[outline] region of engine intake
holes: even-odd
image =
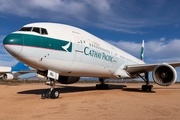
[[[57,81],[62,84],[71,84],[75,83],[79,81],[80,77],[76,77],[64,76],[59,76],[59,79]]]
[[[10,73],[5,73],[7,74],[4,74],[2,78],[4,79],[2,80],[11,80],[18,79],[18,77]]]
[[[167,86],[173,84],[177,79],[177,75],[176,70],[170,65],[166,64],[162,64],[157,66],[153,69],[152,74],[152,75],[154,82],[158,84],[159,85],[163,86]]]

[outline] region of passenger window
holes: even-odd
[[[38,28],[34,27],[33,30],[35,32],[36,32],[40,34],[40,28]]]
[[[48,34],[46,29],[42,28],[41,29],[41,34],[46,35]]]
[[[32,29],[32,27],[23,27],[18,31],[31,31]]]

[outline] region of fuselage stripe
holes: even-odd
[[[4,44],[4,46],[8,45],[13,46],[17,46],[26,47],[37,48],[49,50],[58,51],[65,52],[67,51],[58,50],[46,48],[39,47],[29,46],[22,45],[10,44]]]
[[[33,35],[23,34],[15,33],[13,33],[7,36],[6,37],[3,42],[4,45],[9,44],[18,46],[19,44],[19,46],[34,47],[46,49],[55,50],[59,51],[72,52],[72,42],[70,41],[63,40],[59,39],[55,39],[47,37]],[[70,44],[68,48],[66,49],[64,49],[64,46],[68,45],[66,44]]]

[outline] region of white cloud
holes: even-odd
[[[176,62],[180,62],[180,57],[176,57],[172,58],[166,58],[160,59],[156,58],[156,59],[151,58],[147,58],[147,61],[151,63],[155,63],[153,62],[159,63],[163,63]]]
[[[2,35],[0,37],[0,42],[3,41],[3,40],[5,37],[6,36]]]
[[[168,41],[160,40],[163,38],[159,38],[161,39],[155,41],[155,40],[145,42],[145,60],[148,60],[146,61],[155,63],[159,62],[180,62],[180,49],[179,44],[180,46],[180,39],[173,39]],[[111,41],[106,41],[129,53],[137,57],[139,57],[141,47],[141,43],[130,42],[124,41],[121,41],[123,40],[117,42]]]
[[[0,54],[0,58],[2,59],[4,57],[11,57],[11,55],[7,54]]]
[[[117,42],[113,41],[106,41],[108,42],[113,45],[114,45],[119,48],[129,53],[137,56],[137,53],[140,54],[141,46],[141,44],[139,43],[132,42],[122,41],[122,40]]]
[[[1,35],[0,38],[0,52],[3,53],[7,53],[7,52],[4,47],[3,44],[3,40],[5,36],[3,35]]]
[[[0,66],[10,66],[15,64],[16,62],[17,64],[17,60],[9,54],[7,53],[5,54],[0,54],[0,59],[1,57],[0,62]]]
[[[172,40],[167,41],[169,42],[161,41],[150,41],[145,44],[146,46],[146,50],[144,51],[148,53],[146,54],[150,57],[151,56],[158,57],[162,57],[166,58],[171,57],[175,57],[179,56],[178,57],[180,56],[180,51],[179,53],[180,49],[179,45],[180,43],[180,39],[174,39]]]
[[[0,0],[0,13],[7,14],[11,14],[23,17],[36,18],[47,20],[52,20],[58,22],[69,22],[73,23],[77,25],[82,24],[91,25],[106,29],[124,32],[134,34],[139,34],[146,33],[146,31],[139,30],[140,28],[157,26],[158,25],[171,24],[175,22],[175,26],[179,26],[180,17],[177,15],[179,10],[179,5],[175,3],[166,1],[143,1],[140,3],[136,0],[127,0],[129,1],[121,0],[116,1],[104,0],[28,0],[30,1],[19,0],[18,2],[13,0]],[[171,4],[175,6],[172,7],[168,7],[167,4]]]
[[[14,64],[15,60],[17,63],[17,60],[10,55],[5,49],[3,45],[3,39],[6,37],[4,35],[0,35],[0,66],[9,66],[13,64]]]
[[[163,37],[159,39],[161,40],[159,41],[163,41],[167,40]]]
[[[3,53],[5,54],[0,54],[1,61],[2,60],[6,60],[10,61],[15,58],[13,57],[9,54],[7,53]]]
[[[0,60],[0,66],[6,66],[10,67],[15,65],[18,61],[14,59],[10,60],[12,61],[2,60]]]
[[[8,53],[3,46],[2,42],[1,44],[0,42],[0,51],[1,53],[5,53],[8,54]]]

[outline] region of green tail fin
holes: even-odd
[[[142,44],[140,56],[140,60],[144,61],[144,41],[143,39]]]

